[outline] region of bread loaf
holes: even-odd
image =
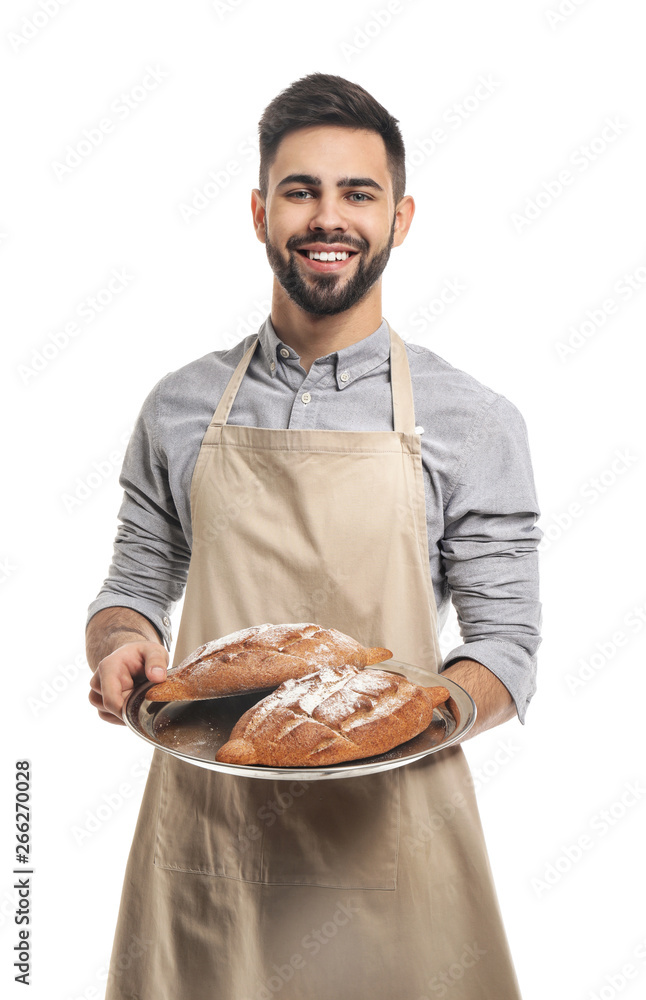
[[[168,673],[166,680],[151,687],[145,696],[151,701],[178,701],[206,699],[274,687],[289,678],[299,678],[321,667],[348,664],[360,668],[392,658],[392,652],[384,648],[368,648],[336,629],[325,629],[311,623],[273,625],[267,623],[239,631],[202,645]]]
[[[229,740],[216,755],[216,761],[237,764],[258,764],[274,766],[304,766],[329,765],[383,753],[414,737],[428,727],[432,719],[434,708],[451,696],[445,687],[422,687],[399,675],[382,670],[361,670],[351,665],[325,667],[302,678],[289,680],[242,715],[232,731]]]

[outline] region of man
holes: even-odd
[[[540,613],[536,585],[537,507],[524,423],[514,405],[422,347],[404,344],[381,316],[381,276],[392,248],[403,243],[413,218],[414,200],[405,194],[404,148],[396,120],[362,88],[336,76],[313,74],[293,84],[268,106],[260,122],[260,187],[251,195],[254,226],[274,273],[271,314],[258,333],[230,350],[215,352],[161,379],[144,404],[122,468],[125,492],[111,573],[89,611],[87,646],[92,677],[90,700],[104,720],[118,723],[124,699],[136,683],[164,678],[171,639],[169,613],[187,585],[174,663],[207,640],[260,622],[311,620],[394,650],[396,658],[448,676],[469,691],[477,706],[476,733],[523,714],[532,695]],[[155,751],[127,869],[107,998],[318,998],[328,996],[416,1000],[446,994],[449,967],[464,970],[449,982],[453,1000],[512,1000],[519,995],[495,896],[468,769],[458,745],[401,768],[358,778],[291,784],[217,774]],[[437,639],[452,596],[466,641],[442,661]],[[123,972],[119,960],[135,936],[145,943]]]

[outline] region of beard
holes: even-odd
[[[316,238],[316,243],[342,244],[361,253],[353,276],[347,279],[340,273],[325,274],[313,272],[307,279],[302,275],[297,259],[297,248],[314,241],[311,237],[292,237],[287,241],[286,248],[289,252],[289,258],[286,262],[270,239],[265,218],[265,244],[268,261],[275,276],[291,300],[307,313],[319,316],[331,316],[348,310],[363,298],[383,273],[390,256],[395,225],[394,217],[387,243],[370,258],[364,257],[369,245],[365,241],[354,239],[330,239]]]

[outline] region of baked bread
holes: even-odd
[[[147,699],[154,702],[196,700],[276,687],[289,678],[299,678],[321,667],[348,664],[360,668],[389,659],[393,652],[384,648],[368,648],[336,629],[325,629],[311,623],[293,624],[264,624],[239,631],[202,645],[168,673],[165,681],[152,686],[146,693]]]
[[[429,726],[435,706],[449,699],[450,693],[444,686],[422,687],[400,675],[381,670],[361,670],[351,665],[325,667],[302,678],[289,680],[242,715],[232,730],[229,740],[216,754],[216,761],[237,764],[258,764],[274,766],[304,766],[329,765],[383,753],[414,737]]]

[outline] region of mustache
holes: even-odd
[[[303,237],[292,237],[286,242],[286,250],[297,250],[306,245],[313,242],[329,245],[342,245],[346,246],[350,249],[358,251],[365,251],[369,248],[366,241],[347,237],[342,238],[331,236],[327,238],[322,236],[313,237],[310,235]]]

